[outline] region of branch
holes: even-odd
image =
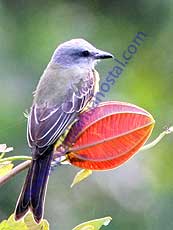
[[[4,184],[13,177],[30,166],[31,160],[32,158],[28,156],[12,156],[14,157],[9,157],[0,159],[0,164],[7,161],[23,160],[27,160],[22,163],[21,163],[15,167],[4,176],[0,177],[0,186]],[[56,159],[60,159],[55,163],[57,164],[57,162],[59,163],[63,163],[67,159],[66,157],[60,158],[65,155],[64,154],[64,153],[57,152],[57,154],[55,154],[54,159],[56,161]]]
[[[10,179],[22,171],[29,167],[31,160],[26,160],[26,161],[18,165],[9,172],[4,176],[0,177],[0,185],[2,185],[4,184]],[[161,141],[161,140],[164,136],[173,132],[173,126],[171,126],[161,133],[155,140],[148,144],[143,146],[140,150],[141,151],[147,150],[153,147]],[[23,156],[14,156],[16,157],[6,158],[0,159],[0,163],[1,163],[5,160],[6,161],[10,159],[11,160],[20,160],[31,159],[31,157]],[[55,154],[55,158],[53,159],[60,158],[58,157],[65,155],[61,153],[56,154],[58,155]],[[65,159],[60,159],[62,160],[58,162],[60,163],[64,161],[68,159],[66,157]],[[81,149],[83,149],[82,146]],[[79,148],[78,150],[80,150]]]
[[[173,132],[173,126],[172,126],[170,127],[169,127],[161,133],[159,135],[156,139],[148,144],[144,145],[140,150],[141,151],[145,151],[152,148],[158,144],[162,139],[164,137],[169,134]]]
[[[4,184],[10,179],[20,172],[29,167],[29,166],[31,162],[31,160],[28,160],[18,165],[9,172],[4,176],[0,177],[0,185],[3,185]]]

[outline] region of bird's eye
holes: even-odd
[[[82,56],[84,57],[88,57],[90,54],[91,53],[87,50],[83,51],[82,52]]]

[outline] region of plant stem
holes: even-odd
[[[10,161],[23,160],[31,160],[32,158],[33,157],[25,156],[11,156],[13,157],[8,157],[0,159],[0,163],[2,163],[6,161]]]
[[[0,185],[2,185],[8,181],[10,179],[20,172],[29,167],[29,166],[31,162],[32,161],[28,160],[18,165],[10,171],[4,176],[0,177]]]
[[[150,143],[143,146],[140,150],[141,151],[145,151],[149,149],[150,149],[155,146],[160,142],[163,137],[173,132],[173,125],[172,127],[168,128],[161,133],[159,135],[155,140]]]
[[[26,160],[25,162],[21,163],[14,168],[4,176],[0,177],[0,185],[3,185],[5,183],[14,176],[20,172],[24,170],[29,167],[29,166],[31,162],[31,157],[27,156],[12,156],[14,157],[9,157],[1,159],[0,158],[0,163],[7,161],[22,160]],[[169,127],[171,128],[168,128],[159,135],[155,140],[148,144],[144,146],[140,149],[140,151],[144,151],[149,149],[153,147],[159,143],[164,136],[173,132],[173,126]]]

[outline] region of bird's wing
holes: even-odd
[[[87,103],[91,100],[94,95],[95,82],[93,77],[88,77],[90,78],[84,80],[80,80],[80,82],[73,84],[67,91],[67,93],[63,101],[55,105],[51,106],[45,102],[43,106],[38,106],[35,102],[31,108],[30,115],[28,119],[28,129],[27,134],[30,147],[37,146],[40,150],[40,154],[42,154],[41,150],[50,145],[54,143],[65,131],[69,126],[75,119],[79,113],[86,107]],[[95,74],[92,71],[91,74]]]

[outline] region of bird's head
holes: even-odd
[[[63,43],[58,46],[53,55],[51,61],[56,64],[58,64],[65,67],[70,67],[74,65],[76,65],[84,67],[94,67],[94,66],[98,60],[102,59],[113,58],[113,55],[107,52],[100,50],[96,48],[84,39],[73,39],[71,40]]]

